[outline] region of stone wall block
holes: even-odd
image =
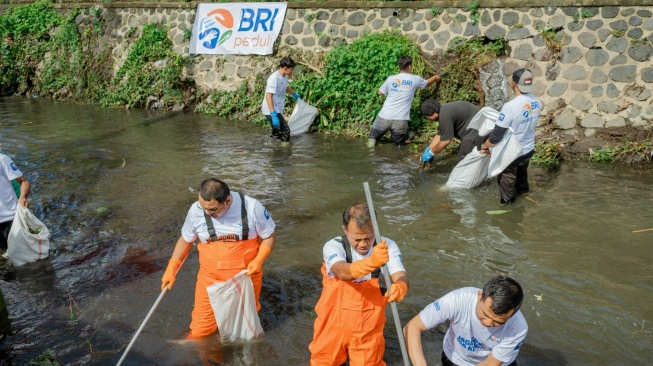
[[[573,21],[568,23],[566,28],[570,31],[575,32],[580,30],[583,28],[585,21]]]
[[[584,80],[587,76],[587,72],[583,66],[579,65],[574,65],[572,66],[562,73],[562,76],[566,79],[574,81],[580,80]]]
[[[636,11],[636,15],[640,17],[646,18],[650,18],[653,16],[653,12],[650,10],[641,9]]]
[[[571,89],[572,91],[584,93],[585,92],[588,90],[589,86],[587,83],[572,83],[571,85]]]
[[[513,51],[513,57],[517,59],[524,60],[529,60],[532,58],[533,50],[531,45],[529,44],[519,44]]]
[[[536,81],[534,84],[533,90],[532,93],[533,94],[538,97],[540,97],[545,94],[547,90],[547,85],[540,81]]]
[[[582,111],[587,111],[591,109],[594,105],[589,99],[582,94],[576,93],[570,102],[570,105],[575,108]]]
[[[625,20],[618,20],[609,23],[610,28],[614,30],[624,30],[624,31],[628,29],[628,25]]]
[[[600,41],[603,42],[611,35],[611,31],[607,29],[599,29],[597,33]]]
[[[614,7],[608,6],[606,7],[602,7],[601,10],[601,16],[604,18],[615,18],[619,13],[619,7]]]
[[[614,66],[626,64],[628,60],[626,56],[622,54],[616,56],[609,62],[610,66]]]
[[[517,63],[513,61],[509,61],[503,64],[503,71],[504,75],[508,76],[513,74],[514,72],[515,71],[520,68],[520,65]]]
[[[462,33],[462,26],[460,23],[456,22],[457,23],[454,23],[449,26],[449,30],[455,34],[459,35],[460,34]]]
[[[429,24],[429,28],[431,31],[435,31],[439,28],[441,24],[439,20],[433,19],[435,20],[431,20]]]
[[[573,109],[569,108],[565,108],[564,110],[553,119],[553,124],[554,128],[566,130],[575,128],[577,123],[577,118],[575,113]]]
[[[580,49],[576,47],[572,46],[567,46],[569,47],[563,47],[561,53],[561,57],[560,62],[563,63],[575,63],[582,58],[582,53]]]
[[[609,56],[607,52],[601,49],[590,49],[585,56],[588,66],[601,66],[605,64],[609,60]]]
[[[628,25],[635,27],[639,26],[643,23],[642,18],[641,18],[637,16],[631,16],[628,21]]]
[[[564,94],[568,87],[568,83],[555,82],[548,88],[547,93],[549,96],[554,97],[558,97]]]
[[[635,9],[631,8],[624,8],[626,9],[622,9],[621,14],[622,16],[627,17],[635,13]]]
[[[584,32],[580,34],[579,33],[578,39],[582,46],[586,47],[587,48],[591,48],[595,45],[597,40],[596,36],[592,33],[588,32]]]
[[[509,27],[519,23],[519,13],[518,13],[514,11],[508,11],[503,14],[502,19],[503,24]]]
[[[642,28],[647,31],[649,31],[653,30],[653,19],[648,19],[650,20],[647,20],[643,23]]]
[[[208,71],[212,69],[213,65],[213,62],[209,60],[205,60],[201,62],[199,66],[199,71],[202,72]]]
[[[376,19],[377,14],[375,13],[371,13],[371,15],[370,13],[366,19],[366,23],[367,21],[368,23]]]
[[[345,23],[346,19],[345,15],[344,10],[338,9],[332,13],[330,19],[330,23],[337,25],[341,25]]]
[[[425,22],[419,22],[415,28],[416,31],[421,32],[426,30],[426,26]]]
[[[361,11],[356,11],[348,16],[347,19],[347,23],[351,26],[359,26],[364,24],[365,22],[365,13]]]
[[[653,47],[650,43],[646,42],[646,43],[642,42],[638,42],[632,44],[628,49],[628,56],[634,60],[638,62],[648,62],[653,54]]]
[[[597,19],[592,19],[594,20],[589,20],[586,25],[587,29],[594,31],[602,27],[604,23],[603,20]]]
[[[291,45],[296,45],[298,42],[298,38],[292,35],[288,35],[284,40],[286,44]]]
[[[653,83],[653,67],[648,67],[643,69],[642,68],[641,74],[642,80],[647,83]]]
[[[617,116],[610,116],[606,121],[604,126],[605,128],[618,127],[622,127],[626,126],[626,121],[623,117]]]
[[[506,40],[515,40],[527,38],[532,36],[531,31],[527,28],[514,28],[510,30],[506,36]]]
[[[313,47],[315,44],[315,38],[313,37],[305,37],[300,41],[302,41],[302,45],[305,47]]]
[[[623,66],[619,66],[615,67],[610,71],[609,76],[611,80],[619,82],[631,82],[635,80],[636,72],[636,65],[625,65]]]
[[[492,24],[492,19],[488,10],[484,10],[481,15],[480,20],[481,25],[484,26],[488,26],[488,25]]]
[[[626,34],[628,38],[634,39],[638,39],[642,37],[643,35],[643,30],[640,28],[632,28],[634,29],[630,29]]]
[[[612,102],[608,101],[600,101],[597,107],[599,112],[607,113],[608,114],[612,114],[616,113],[619,107],[618,105]]]
[[[493,24],[485,33],[486,37],[492,40],[495,40],[506,36],[506,30],[500,26],[496,24]]]
[[[292,34],[300,34],[303,32],[304,28],[304,23],[300,21],[296,21],[292,26]]]
[[[590,89],[590,93],[593,98],[598,98],[602,96],[603,94],[603,86],[599,85],[595,86]]]
[[[615,98],[619,96],[621,92],[617,86],[613,83],[609,83],[607,86],[606,91],[606,95],[610,98]]]
[[[546,69],[545,76],[546,80],[552,81],[557,79],[561,71],[561,68],[559,63],[554,61],[554,62],[548,64]]]
[[[384,24],[384,20],[380,19],[377,19],[372,22],[372,28],[375,29],[380,29]]]
[[[598,115],[594,114],[587,114],[586,116],[582,118],[581,122],[581,126],[585,128],[603,128],[605,124],[605,122],[604,118]]]
[[[579,12],[578,8],[574,7],[563,7],[561,8],[563,13],[564,14],[570,17],[573,17],[579,14]]]
[[[464,31],[463,36],[479,36],[482,34],[478,25],[473,23],[474,22],[468,22]]]
[[[594,68],[591,73],[590,76],[590,82],[596,84],[600,84],[605,83],[608,79],[608,75],[600,68]]]
[[[611,51],[619,53],[623,53],[626,49],[628,45],[628,42],[626,38],[622,37],[612,37],[608,43],[606,45],[606,49],[610,50]]]
[[[444,47],[448,42],[451,37],[451,36],[449,32],[445,30],[446,31],[441,31],[434,34],[433,37],[434,41],[440,46]]]
[[[550,18],[548,22],[550,27],[557,28],[562,27],[564,26],[566,22],[566,18],[565,16],[561,14],[557,14]]]

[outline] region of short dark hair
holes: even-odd
[[[437,100],[433,99],[426,99],[421,105],[421,110],[423,115],[427,116],[431,116],[435,113],[439,113],[441,105],[440,104]]]
[[[290,68],[294,68],[296,65],[295,61],[289,56],[284,56],[280,61],[279,66],[280,68],[285,67]]]
[[[199,188],[199,192],[202,199],[207,201],[211,201],[213,199],[217,200],[220,204],[224,203],[230,194],[230,190],[227,184],[222,181],[215,178],[208,178],[203,180]]]
[[[348,228],[348,224],[353,218],[355,223],[359,228],[367,228],[372,226],[372,222],[370,214],[368,205],[365,203],[354,203],[347,208],[343,213],[343,224],[345,228]]]
[[[400,56],[397,61],[397,65],[399,66],[400,70],[404,70],[408,68],[408,67],[412,65],[412,58],[409,56]]]
[[[522,288],[518,282],[511,278],[503,275],[498,275],[489,280],[484,286],[483,289],[481,299],[483,301],[489,297],[492,298],[492,303],[491,310],[497,315],[502,316],[514,309],[516,313],[522,305],[524,295]]]

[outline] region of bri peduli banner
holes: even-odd
[[[190,46],[189,54],[253,54],[266,55],[273,53],[273,46],[281,30],[286,12],[287,3],[200,3],[197,8]]]

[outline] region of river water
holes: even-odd
[[[340,232],[341,211],[352,202],[365,200],[363,182],[370,182],[382,235],[393,238],[400,246],[411,283],[409,294],[398,307],[403,325],[428,304],[454,288],[483,285],[495,273],[506,273],[520,281],[525,291],[524,312],[530,331],[517,361],[521,365],[649,365],[653,356],[653,231],[632,234],[634,230],[653,228],[651,193],[653,174],[644,169],[607,165],[564,164],[557,172],[535,167],[530,170],[531,192],[502,214],[492,215],[487,211],[502,210],[495,181],[472,190],[448,191],[441,189],[454,163],[451,159],[439,160],[430,171],[417,170],[418,155],[385,143],[370,151],[362,140],[313,133],[295,138],[291,147],[280,147],[265,128],[247,122],[227,121],[201,115],[109,109],[32,99],[0,98],[0,149],[11,156],[32,183],[31,209],[49,227],[56,251],[46,260],[15,269],[1,261],[1,285],[13,323],[13,333],[0,342],[0,357],[5,365],[22,365],[49,349],[64,365],[114,365],[160,293],[160,280],[190,205],[197,199],[197,185],[210,175],[225,180],[233,190],[255,196],[265,205],[277,224],[277,246],[265,265],[261,318],[266,334],[261,340],[243,344],[211,344],[201,347],[183,341],[190,319],[198,260],[195,250],[183,267],[172,290],[167,293],[127,357],[124,365],[197,365],[207,353],[225,365],[308,365],[315,305],[321,290],[320,273],[322,245]],[[439,365],[444,326],[423,334],[428,364]],[[386,362],[390,365],[402,365],[401,352],[388,306]]]

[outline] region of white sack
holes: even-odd
[[[487,173],[490,162],[490,157],[480,153],[477,147],[473,147],[475,148],[462,160],[455,166],[448,179],[446,186],[450,188],[473,188],[481,184],[487,177]]]
[[[16,210],[14,220],[8,236],[8,247],[7,254],[14,266],[18,266],[48,257],[50,247],[49,240],[49,231],[43,223],[26,208],[18,204]]]
[[[466,129],[475,129],[479,131],[479,136],[485,136],[491,133],[494,128],[497,119],[499,115],[498,111],[490,107],[483,107],[477,113],[470,121]]]
[[[298,99],[290,118],[288,123],[290,130],[290,136],[295,136],[307,132],[314,121],[319,112],[316,108],[303,101],[302,99]]]
[[[513,130],[509,128],[501,141],[492,147],[490,148],[491,154],[490,163],[488,169],[488,177],[494,177],[498,175],[522,154],[522,148],[517,138],[514,134]]]
[[[244,275],[248,270],[244,270],[232,278],[224,282],[217,282],[207,287],[208,294],[210,303],[215,315],[220,335],[223,339],[233,341],[237,339],[241,339],[248,340],[260,336],[263,332],[259,317],[256,308],[256,302],[253,284],[250,276]]]

